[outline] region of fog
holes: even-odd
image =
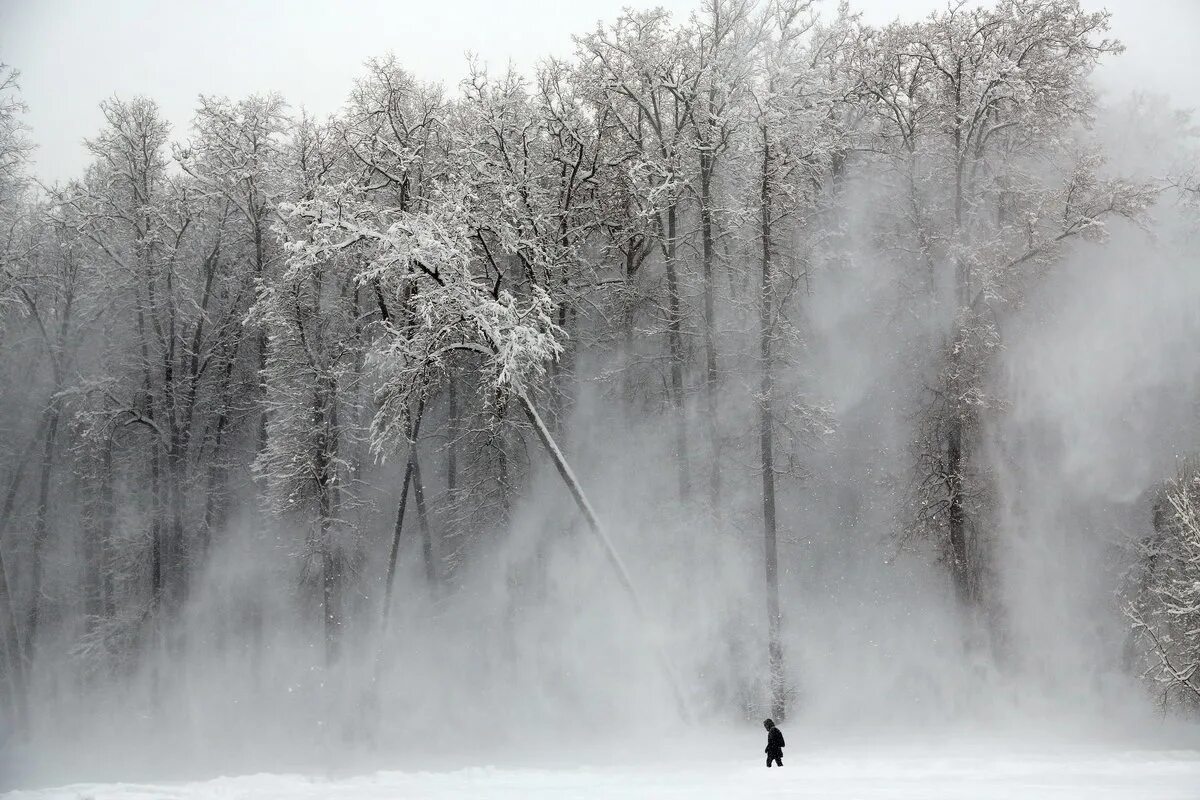
[[[1196,135],[1158,85],[1131,97],[1106,65],[1091,118],[1031,123],[1058,127],[995,155],[998,195],[980,191],[979,216],[1004,220],[1005,175],[1034,187],[1018,198],[1030,237],[1077,212],[1056,203],[1070,145],[1105,155],[1080,193],[1116,176],[1151,193],[1145,211],[1103,218],[1104,236],[1066,236],[1016,280],[989,265],[1011,261],[1009,234],[962,233],[987,302],[977,377],[963,390],[953,353],[975,346],[956,293],[963,266],[951,232],[922,246],[907,211],[949,227],[949,187],[936,145],[910,162],[884,155],[890,139],[854,139],[813,178],[779,177],[775,239],[774,429],[783,697],[771,682],[771,625],[764,585],[757,181],[756,116],[737,133],[717,173],[715,271],[709,285],[701,270],[700,195],[679,201],[684,396],[672,394],[668,255],[661,228],[632,290],[602,223],[579,237],[580,271],[562,279],[562,355],[528,386],[632,578],[637,598],[626,593],[547,453],[517,412],[516,391],[472,353],[442,364],[419,401],[421,472],[409,497],[406,443],[372,442],[371,418],[389,398],[369,334],[375,303],[426,296],[357,277],[316,292],[321,346],[360,354],[334,387],[335,512],[298,480],[285,502],[267,499],[270,469],[280,426],[259,434],[260,413],[284,420],[292,366],[265,285],[281,297],[300,242],[319,238],[286,208],[270,225],[267,267],[252,274],[252,247],[229,233],[208,262],[209,240],[237,217],[204,180],[177,190],[197,203],[195,245],[175,245],[169,267],[179,279],[179,341],[187,339],[200,268],[227,258],[230,290],[202,310],[214,330],[244,330],[243,337],[202,347],[225,372],[200,378],[189,478],[171,490],[172,450],[137,432],[139,413],[167,426],[156,400],[130,401],[132,425],[104,404],[142,393],[174,403],[169,375],[143,378],[132,315],[156,302],[105,257],[126,246],[95,232],[78,189],[26,190],[30,218],[44,218],[38,261],[7,250],[6,283],[55,299],[4,304],[1,478],[13,487],[2,540],[13,619],[22,638],[38,616],[36,653],[22,648],[29,713],[6,700],[0,789],[99,781],[195,780],[261,771],[350,776],[372,770],[441,771],[488,764],[532,767],[671,762],[757,751],[760,721],[785,701],[791,750],[868,752],[901,744],[1074,747],[1098,742],[1187,752],[1200,746],[1194,704],[1156,682],[1129,614],[1140,543],[1153,537],[1162,488],[1200,448],[1200,215],[1186,187],[1194,178]],[[946,459],[932,400],[961,390],[970,456],[963,474],[973,573],[960,579],[941,515],[921,524],[923,458]],[[62,320],[62,293],[42,281],[68,253],[88,271],[69,367],[52,375],[45,324]],[[63,408],[48,504],[38,501],[37,456],[21,455],[49,407]],[[172,492],[179,492],[186,582],[173,602],[169,542],[160,607],[158,543],[170,526]],[[111,413],[107,467],[114,522],[98,529],[96,419]],[[704,292],[714,286],[718,386],[710,393],[705,367]],[[390,609],[382,616],[389,553],[401,494],[409,498]],[[494,273],[525,303],[520,245]],[[335,656],[330,641],[329,552],[338,564]],[[509,193],[483,188],[480,214],[507,214]],[[217,469],[228,474],[216,525],[206,505]],[[447,114],[448,141],[475,118],[457,110]],[[874,136],[869,102],[846,117]],[[508,249],[503,220],[479,225]],[[328,419],[306,398],[296,420]],[[254,364],[257,325],[268,356]],[[170,134],[196,148],[197,129]],[[336,297],[356,303],[343,321]]]

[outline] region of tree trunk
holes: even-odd
[[[42,415],[38,428],[30,439],[14,467],[14,471],[5,494],[3,507],[0,511],[0,611],[3,627],[3,646],[7,663],[6,672],[9,677],[19,720],[25,721],[28,710],[26,689],[27,685],[23,644],[18,623],[18,612],[13,603],[9,580],[9,565],[4,559],[3,536],[14,508],[20,485],[24,476],[26,463],[41,440],[47,419]]]
[[[101,522],[99,527],[100,537],[100,577],[102,614],[108,618],[114,617],[116,610],[114,578],[112,568],[112,540],[114,528],[115,514],[113,463],[113,444],[111,436],[105,441],[105,446],[101,469]]]
[[[499,499],[501,508],[501,515],[500,523],[506,525],[511,518],[512,503],[510,495],[510,485],[508,463],[508,456],[505,439],[501,426],[507,413],[506,408],[502,406],[497,411],[496,420],[497,426],[493,436],[497,453],[497,461],[496,468]]]
[[[48,539],[49,491],[54,469],[58,429],[62,409],[57,395],[64,385],[63,364],[61,360],[64,356],[70,326],[75,285],[71,282],[67,287],[59,320],[56,340],[51,355],[54,377],[54,388],[47,402],[41,427],[45,430],[32,554],[32,586],[29,619],[25,635],[26,667],[31,668],[35,659],[37,644],[37,636],[42,614],[42,586],[44,575],[44,563],[43,550]]]
[[[162,599],[163,583],[163,556],[162,505],[159,454],[161,440],[151,427],[152,438],[147,460],[150,474],[150,498],[153,504],[151,520],[150,553],[150,612],[145,619],[157,626],[157,612]],[[148,302],[142,299],[140,282],[137,289],[136,326],[142,370],[142,393],[138,401],[142,415],[149,419],[155,418],[154,382],[151,363],[149,337],[146,320]],[[150,285],[151,281],[144,252],[140,258],[146,287]]]
[[[975,601],[974,583],[967,539],[967,513],[964,505],[963,484],[964,453],[963,449],[964,423],[955,410],[948,422],[946,469],[946,484],[949,497],[948,522],[952,578],[957,598],[962,603],[969,605]]]
[[[524,391],[517,391],[517,397],[530,422],[585,519],[589,528],[599,543],[609,563],[630,600],[639,619],[645,623],[645,614],[637,591],[630,575],[615,547],[601,524],[582,487],[541,417]],[[656,652],[665,676],[673,692],[681,717],[687,720],[690,716],[677,679],[668,657],[661,647],[656,645]]]
[[[460,433],[459,428],[460,423],[457,390],[457,380],[453,374],[449,376],[447,387],[448,403],[447,437],[446,456],[446,495],[449,503],[454,503],[457,486],[458,469],[457,460],[457,444]]]
[[[321,433],[318,443],[318,485],[319,543],[322,562],[322,598],[326,665],[332,665],[339,657],[343,622],[341,605],[343,556],[332,536],[339,511],[337,463],[340,435],[338,419],[337,394],[338,388],[336,378],[331,375],[317,392],[316,411],[319,420],[318,429]]]
[[[268,343],[266,329],[260,325],[256,338],[256,399],[260,409],[255,444],[255,458],[259,456],[265,451],[267,442],[267,387],[264,377],[267,361]],[[251,219],[255,250],[254,273],[257,282],[261,285],[265,278],[265,253],[261,220]]]
[[[15,609],[13,608],[8,579],[8,568],[3,556],[3,548],[0,546],[0,613],[3,617],[3,649],[6,661],[6,673],[8,677],[13,704],[16,714],[18,730],[24,729],[28,721],[28,699],[26,689],[24,662],[21,650],[21,641],[16,622]]]
[[[164,555],[160,463],[156,446],[150,457],[151,487],[151,495],[154,505],[151,527],[151,608],[155,615],[163,598],[164,582]]]
[[[222,449],[225,432],[228,426],[229,411],[232,401],[231,391],[237,346],[234,344],[230,349],[224,372],[218,415],[213,434],[214,438],[206,478],[204,524],[202,539],[197,546],[202,556],[211,545],[214,530],[224,526],[228,500],[227,494],[228,473],[223,461]]]
[[[49,492],[54,466],[56,437],[60,414],[57,398],[51,398],[45,412],[46,420],[38,493],[38,500],[33,541],[31,572],[31,600],[25,635],[25,660],[27,668],[31,668],[36,655],[37,637],[42,610],[42,588],[44,568],[43,550],[49,535],[48,508]]]
[[[676,451],[675,455],[678,463],[679,495],[681,501],[686,502],[690,495],[690,472],[687,448],[687,416],[684,386],[684,357],[682,337],[682,318],[680,292],[676,258],[676,205],[673,201],[667,210],[667,236],[665,266],[668,288],[668,341],[670,360],[670,372],[672,401],[676,415],[675,426]]]
[[[173,277],[173,271],[169,266],[165,271],[166,286],[165,291],[168,317],[165,331],[166,343],[162,355],[163,412],[159,422],[164,429],[164,443],[166,492],[167,534],[164,544],[166,607],[174,614],[182,605],[186,578],[185,555],[184,511],[186,474],[182,439],[184,435],[179,416],[179,380],[175,353],[177,344]],[[180,645],[181,629],[171,631],[172,646]]]
[[[103,500],[100,492],[93,489],[86,489],[86,499],[84,509],[83,529],[81,533],[83,556],[81,568],[81,582],[83,597],[83,607],[85,630],[90,633],[94,630],[96,623],[103,615],[104,606],[103,591],[103,546],[104,536],[102,532],[104,521]]]
[[[330,490],[326,489],[320,493],[319,530],[322,573],[322,596],[323,628],[326,666],[333,664],[337,659],[340,648],[341,619],[340,596],[340,559],[335,551],[332,540],[333,523]]]
[[[768,667],[773,719],[783,719],[786,715],[786,691],[781,633],[781,615],[779,598],[774,464],[773,459],[773,408],[772,404],[773,378],[771,346],[772,332],[773,267],[771,257],[772,220],[771,151],[767,132],[764,127],[761,184],[761,251],[760,346],[761,371],[760,440],[762,474],[765,562],[768,623]]]
[[[187,479],[186,456],[179,449],[180,443],[173,441],[167,451],[168,509],[170,517],[170,531],[167,561],[169,572],[167,596],[169,608],[176,612],[181,606],[187,589],[189,557],[184,527]]]
[[[419,458],[415,441],[410,456],[412,467],[412,476],[413,488],[422,540],[422,556],[427,584],[431,587],[436,587],[439,580],[439,571],[437,566],[434,540],[428,516],[423,483],[419,463]]]
[[[714,241],[711,202],[711,185],[716,161],[711,152],[701,150],[700,159],[701,194],[700,205],[704,307],[705,387],[706,418],[712,449],[712,458],[709,489],[710,501],[715,515],[720,515],[722,487],[721,465],[722,447],[716,397],[718,374],[715,338],[714,282],[713,275]]]
[[[25,463],[41,437],[42,425],[30,440],[16,465],[5,496],[3,508],[0,512],[0,614],[3,626],[3,648],[6,660],[6,668],[19,728],[24,728],[28,720],[28,702],[24,655],[17,617],[17,611],[12,602],[12,596],[8,579],[9,573],[8,565],[4,558],[3,535],[15,504],[16,497],[24,471]]]
[[[631,423],[635,416],[632,404],[640,382],[632,367],[635,362],[635,339],[636,305],[634,301],[634,281],[642,260],[646,256],[641,241],[635,237],[631,237],[627,240],[624,252],[624,293],[621,321],[625,363],[624,380],[624,397],[629,409],[625,416]]]
[[[382,632],[386,636],[393,597],[395,575],[399,548],[401,541],[409,490],[416,464],[416,446],[423,414],[423,402],[421,402],[416,411],[410,436],[410,450],[402,483],[401,494],[397,510],[386,575],[384,605],[382,612]]]
[[[956,384],[964,371],[963,359],[971,320],[971,270],[969,261],[962,256],[964,229],[964,163],[960,145],[960,129],[955,129],[956,156],[954,228],[956,249],[960,252],[955,258],[956,323],[949,365],[950,384],[947,388],[949,399],[949,417],[946,421],[946,485],[948,496],[948,536],[950,548],[952,578],[957,599],[963,604],[973,605],[977,599],[974,587],[973,573],[975,567],[972,563],[967,540],[969,520],[964,500],[965,488],[965,443],[969,433],[960,400],[967,388]]]

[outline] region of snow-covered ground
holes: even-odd
[[[447,771],[385,771],[358,776],[315,777],[290,774],[267,774],[219,778],[200,782],[144,784],[130,783],[78,784],[49,789],[18,791],[3,795],[4,800],[282,800],[352,800],[472,798],[486,799],[551,798],[558,800],[630,800],[634,798],[687,798],[691,800],[786,797],[837,800],[884,798],[923,800],[1110,800],[1195,800],[1200,797],[1200,753],[1193,751],[1160,751],[1104,749],[1048,752],[1014,751],[940,754],[930,747],[875,750],[858,755],[818,750],[785,758],[785,768],[769,770],[753,760],[670,761],[659,765],[532,768],[473,767]]]

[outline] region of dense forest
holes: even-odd
[[[1092,68],[1120,53],[1106,14],[1085,12],[1076,0],[999,0],[986,8],[952,2],[919,21],[869,27],[848,9],[801,0],[706,0],[687,20],[636,9],[575,38],[573,58],[541,61],[529,73],[471,62],[459,86],[427,84],[399,52],[368,59],[339,112],[322,120],[275,94],[199,98],[190,130],[171,130],[151,97],[108,99],[86,173],[61,185],[35,181],[16,64],[0,71],[0,705],[17,738],[54,741],[96,730],[183,731],[229,744],[308,735],[352,741],[428,737],[435,720],[529,720],[608,726],[651,712],[687,720],[838,716],[820,700],[903,715],[963,712],[1008,676],[1049,673],[1049,687],[1115,682],[1143,701],[1187,713],[1200,701],[1200,468],[1197,245],[1200,191],[1191,120],[1154,96],[1098,99]],[[1058,406],[1129,387],[1129,405],[1090,411]]]

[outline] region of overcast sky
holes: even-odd
[[[697,0],[661,0],[657,3],[621,0],[319,0],[0,0],[0,60],[19,68],[37,150],[34,172],[45,181],[63,180],[81,173],[88,160],[80,142],[100,129],[99,102],[108,96],[148,95],[157,101],[173,127],[173,138],[184,140],[198,93],[237,96],[274,90],[282,93],[294,108],[302,105],[318,115],[337,110],[365,59],[392,50],[415,75],[453,87],[465,73],[465,55],[469,50],[497,67],[511,60],[526,71],[542,56],[571,54],[571,35],[590,31],[598,20],[613,20],[624,5],[661,5],[684,16],[697,6]],[[1088,8],[1106,7],[1114,13],[1114,29],[1129,51],[1100,70],[1101,83],[1123,92],[1140,87],[1171,94],[1179,105],[1200,107],[1200,0],[1082,0]],[[851,0],[869,22],[884,23],[896,17],[922,16],[946,0]],[[837,0],[824,0],[831,11]]]

